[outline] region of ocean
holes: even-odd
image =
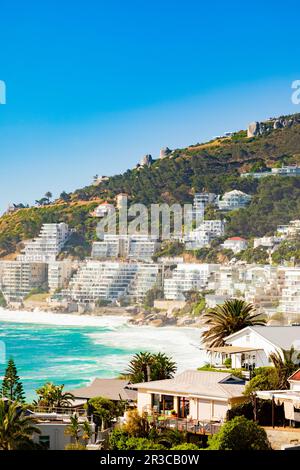
[[[128,325],[126,317],[104,316],[100,317],[65,314],[57,314],[42,312],[17,312],[0,309],[0,350],[5,350],[5,354],[0,354],[0,381],[3,376],[5,368],[4,358],[7,363],[8,358],[12,357],[16,364],[28,401],[36,398],[35,390],[49,380],[57,384],[64,384],[66,391],[89,384],[95,377],[115,377],[126,370],[127,364],[134,353],[142,351],[164,352],[173,357],[178,366],[178,371],[198,367],[205,362],[204,354],[200,349],[200,330],[195,328],[184,328],[170,327],[158,328],[146,326],[139,327]]]

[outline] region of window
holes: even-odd
[[[50,449],[50,436],[39,436],[39,444],[46,449]]]

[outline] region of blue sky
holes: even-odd
[[[245,128],[249,122],[285,113],[300,112],[300,107],[291,103],[291,82],[300,78],[299,1],[223,1],[203,2],[195,0],[109,1],[12,1],[1,5],[0,50],[0,79],[7,83],[7,104],[0,107],[0,212],[11,202],[31,203],[50,189],[55,195],[89,184],[94,174],[116,174],[132,167],[147,152],[157,157],[160,147],[176,148],[203,141],[225,131]]]

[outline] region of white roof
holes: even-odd
[[[226,338],[226,342],[230,341],[234,337],[244,332],[246,333],[250,330],[254,331],[258,334],[263,337],[274,345],[282,349],[289,350],[293,344],[296,349],[300,349],[300,326],[250,326],[252,327],[247,327],[231,335]],[[297,348],[297,342],[299,343]]]
[[[238,378],[226,372],[217,372],[190,370],[188,370],[171,379],[167,380],[154,381],[145,383],[133,384],[134,388],[147,390],[162,393],[166,392],[172,394],[181,394],[185,396],[193,396],[216,397],[225,399],[229,399],[233,397],[243,396],[244,387],[244,380]]]

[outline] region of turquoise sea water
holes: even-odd
[[[12,321],[13,317],[8,321],[2,319],[0,314],[0,339],[6,350],[6,359],[13,357],[17,366],[28,400],[35,398],[34,390],[47,381],[51,381],[57,384],[64,384],[67,391],[87,384],[96,377],[113,377],[124,371],[132,354],[141,350],[156,351],[162,351],[172,355],[178,363],[180,369],[198,366],[201,361],[197,344],[199,336],[199,330],[189,329],[167,328],[129,327],[123,320],[118,322],[114,319],[103,322],[95,325],[87,326],[80,324],[71,325],[74,318],[70,317],[70,325],[62,324],[58,315],[54,316],[58,324],[42,324],[32,323],[35,318],[28,322]],[[4,375],[5,364],[0,362],[0,377]],[[53,322],[53,314],[49,320]],[[82,324],[84,319],[80,318]]]

